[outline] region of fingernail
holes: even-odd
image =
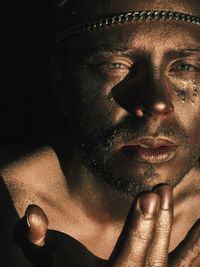
[[[141,211],[145,217],[145,218],[150,219],[157,215],[160,205],[160,199],[158,195],[159,194],[153,193],[147,193],[139,198],[139,207]]]
[[[160,198],[161,205],[160,203],[160,205],[162,209],[167,210],[171,208],[172,206],[173,195],[173,191],[172,187],[168,186],[170,185],[164,184],[166,185],[157,186],[159,187],[155,188],[155,192],[159,194]]]
[[[48,220],[45,214],[41,208],[35,205],[31,205],[27,208],[26,212],[26,216],[27,224],[29,228],[28,237],[31,242],[36,245],[40,246],[44,245],[46,232],[47,230],[48,224]]]

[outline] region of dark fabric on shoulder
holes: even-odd
[[[63,267],[104,267],[107,265],[107,261],[97,257],[93,254],[84,246],[80,242],[69,236],[63,233],[51,230],[48,230],[48,234],[47,239],[48,243],[53,244],[52,252],[52,266],[50,262],[47,266],[43,261],[40,265],[31,264],[29,260],[25,257],[23,252],[19,245],[14,241],[14,230],[19,221],[17,213],[8,190],[1,176],[0,179],[0,212],[1,216],[0,223],[0,234],[1,238],[0,253],[0,267],[31,267],[35,266],[42,267],[50,266]],[[41,258],[45,259],[43,252],[41,252]]]
[[[57,244],[57,245],[55,249],[53,255],[52,263],[56,266],[63,267],[69,266],[70,267],[103,267],[107,266],[108,261],[100,258],[91,253],[87,248],[78,241],[73,238],[72,237],[60,232],[50,230],[48,234],[48,238],[54,240]],[[64,262],[65,264],[62,263]]]
[[[23,253],[20,248],[15,242],[13,238],[13,231],[15,226],[19,219],[11,198],[11,197],[5,184],[1,176],[0,178],[0,238],[1,242],[0,249],[0,266],[3,267],[17,267],[15,266],[24,267],[29,267],[34,266],[28,261],[27,261],[23,254]]]

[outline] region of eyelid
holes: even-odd
[[[104,62],[105,63],[111,63],[113,62],[132,66],[133,64],[134,63],[132,58],[130,58],[130,56],[115,54],[103,53],[101,54],[94,55],[87,57],[86,57],[84,61],[92,65],[96,65],[100,64]]]
[[[189,65],[194,68],[196,69],[200,69],[200,60],[196,60],[195,58],[195,60],[190,58],[180,58],[182,59],[174,60],[168,67],[168,72],[170,72],[177,68],[177,66],[184,65]]]
[[[109,68],[109,69],[113,70],[111,69],[116,70],[114,69],[119,70],[129,69],[130,67],[125,64],[124,64],[117,62],[111,62],[113,63],[109,63],[107,64]]]
[[[131,68],[133,64],[133,63],[128,62],[126,61],[127,62],[120,60],[107,60],[109,61],[104,61],[99,63],[99,64],[96,65],[99,66],[107,65],[108,66],[114,64],[112,65],[116,64],[117,66],[117,64],[121,65],[126,68]]]

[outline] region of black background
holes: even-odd
[[[1,27],[1,47],[0,49],[1,57],[0,108],[0,146],[16,143],[31,143],[33,144],[42,143],[49,139],[62,133],[66,127],[64,116],[58,108],[52,95],[51,82],[49,70],[49,64],[50,58],[53,52],[53,31],[51,14],[52,2],[46,3],[42,1],[27,1],[26,3],[22,1],[8,1],[4,0],[1,4],[1,19],[0,23]]]

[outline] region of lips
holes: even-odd
[[[154,164],[168,161],[174,157],[178,146],[170,140],[162,138],[144,138],[135,140],[130,144],[125,145],[122,147],[122,151],[127,154],[133,157],[137,162],[148,163],[154,163]]]

